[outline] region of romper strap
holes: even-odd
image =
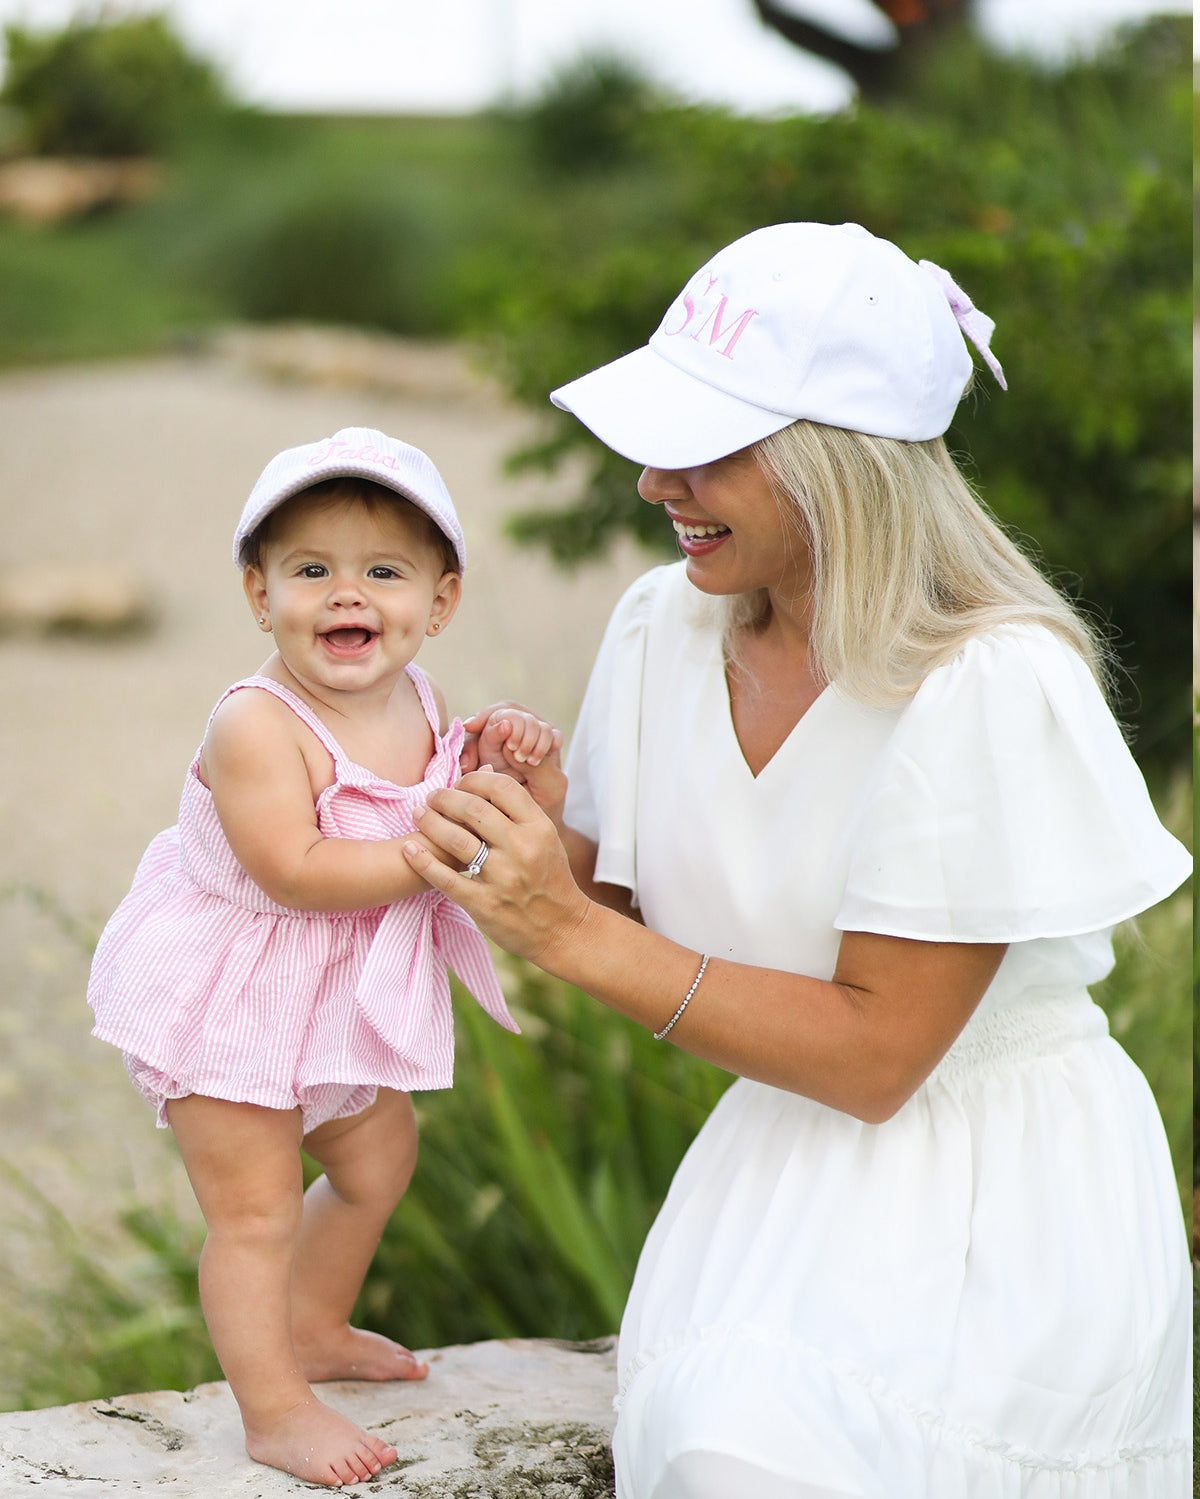
[[[214,714],[224,701],[235,692],[248,688],[263,690],[273,695],[291,709],[314,734],[333,759],[337,776],[341,780],[341,769],[351,763],[328,728],[303,700],[283,685],[261,675],[256,675],[233,684],[227,689],[213,709]]]
[[[405,669],[417,692],[420,701],[436,741],[440,741],[441,735],[439,710],[429,678],[414,662],[410,662]]]

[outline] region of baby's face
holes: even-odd
[[[246,592],[256,616],[267,620],[284,665],[308,689],[359,692],[382,688],[388,690],[417,652],[422,640],[450,620],[461,590],[458,574],[444,572],[442,556],[430,535],[424,516],[404,505],[370,506],[353,499],[323,497],[295,502],[282,509],[262,547],[259,564],[245,569]]]

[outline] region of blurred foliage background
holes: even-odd
[[[1158,18],[1123,33],[1099,55],[1056,69],[990,51],[964,26],[915,51],[898,84],[832,118],[750,119],[678,103],[617,58],[589,57],[560,75],[534,105],[465,119],[270,116],[234,102],[212,70],[189,55],[161,17],[82,19],[53,34],[9,26],[0,118],[0,172],[27,160],[155,158],[157,192],[53,219],[0,216],[0,365],[194,348],[214,326],[238,320],[304,320],[474,341],[516,399],[543,414],[544,436],[511,461],[548,470],[582,455],[584,481],[568,509],[513,517],[513,532],[569,564],[598,552],[621,530],[662,545],[634,491],[635,470],[546,403],[548,389],[645,341],[684,279],[720,245],[760,224],[789,219],[854,220],[947,267],[998,324],[995,344],[1011,385],[1003,396],[983,373],[950,436],[985,500],[1102,622],[1123,665],[1121,709],[1172,827],[1185,832],[1189,713],[1191,266],[1191,29],[1185,17]],[[461,1006],[457,1088],[421,1099],[423,1155],[415,1183],[386,1236],[362,1299],[366,1322],[418,1346],[509,1334],[587,1337],[614,1331],[640,1244],[684,1148],[729,1080],[529,969],[513,964],[509,986],[527,1034],[505,1037]],[[124,1215],[109,1246],[86,1245],[27,1181],[14,1177],[26,1209],[11,1230],[49,1246],[55,1269],[43,1290],[18,1292],[0,1371],[0,1408],[51,1403],[217,1377],[194,1295],[195,1239],[191,1229],[144,1205]],[[1192,924],[1184,894],[1153,912],[1101,995],[1115,1032],[1150,1077],[1166,1121],[1183,1194],[1191,1176],[1185,968]]]
[[[98,156],[157,152],[165,164],[161,190],[149,201],[49,224],[0,220],[0,363],[137,352],[196,338],[220,321],[287,319],[348,323],[397,333],[475,338],[516,397],[544,415],[546,438],[514,460],[553,468],[569,451],[586,454],[588,484],[567,511],[518,517],[513,530],[568,562],[593,554],[624,528],[661,547],[661,532],[634,492],[635,471],[545,402],[550,388],[646,340],[684,279],[720,245],[760,224],[790,219],[852,220],[946,266],[997,322],[996,346],[1010,379],[1005,396],[983,374],[950,435],[997,516],[1028,539],[1111,633],[1124,669],[1122,708],[1147,764],[1184,763],[1188,753],[1191,216],[1191,49],[1186,17],[1159,18],[1124,33],[1100,55],[1057,70],[991,51],[961,26],[913,56],[899,91],[830,118],[749,119],[674,103],[618,58],[586,58],[559,76],[530,108],[463,119],[272,117],[231,103],[209,68],[188,57],[159,16],[119,21],[82,21],[49,36],[10,26],[1,101],[10,151]]]
[[[161,15],[154,14],[140,17],[80,19],[57,31],[36,31],[17,24],[5,28],[4,102],[15,112],[13,133],[23,148],[39,155],[124,157],[160,151],[178,143],[190,127],[229,103],[213,67],[190,54]]]

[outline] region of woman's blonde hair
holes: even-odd
[[[953,658],[970,637],[1014,622],[1046,626],[1080,655],[1103,686],[1107,679],[1105,650],[1090,625],[1005,534],[977,500],[940,438],[918,442],[887,439],[800,420],[755,445],[752,451],[812,555],[812,651],[818,673],[861,700],[882,704],[910,697],[930,671]],[[766,616],[766,592],[729,598],[724,628],[732,659],[737,659],[736,636]]]

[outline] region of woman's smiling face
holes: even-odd
[[[395,504],[368,505],[355,498],[323,496],[291,503],[273,520],[261,549],[260,561],[245,570],[245,588],[256,617],[268,619],[281,659],[295,678],[311,691],[367,691],[392,685],[416,654],[423,639],[449,620],[459,600],[460,578],[447,572],[426,518],[398,497]]]
[[[749,448],[712,462],[687,469],[644,469],[638,484],[639,495],[649,503],[662,504],[673,525],[680,548],[686,558],[688,579],[701,591],[721,596],[767,589],[778,603],[807,597],[811,571],[808,552],[797,524],[788,522],[782,504]]]

